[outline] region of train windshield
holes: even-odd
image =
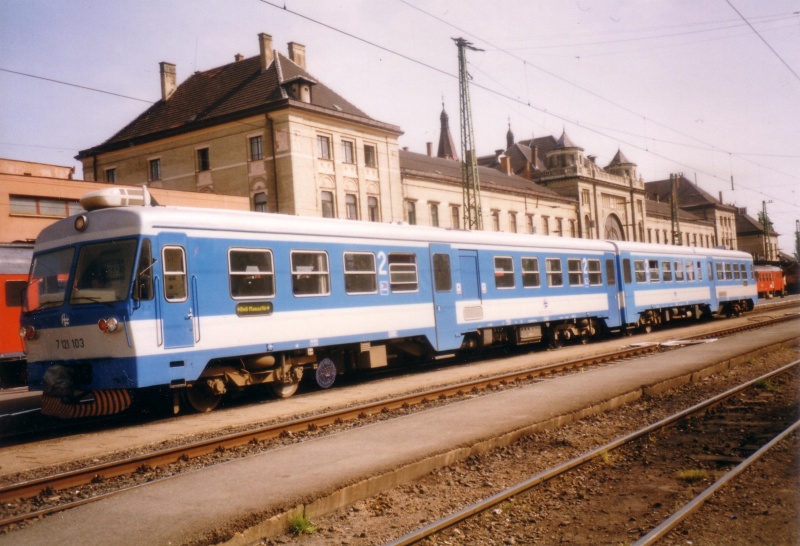
[[[127,299],[130,287],[132,273],[136,255],[137,241],[132,239],[117,241],[109,241],[84,245],[80,249],[78,257],[70,299],[70,304],[104,303],[122,301]]]
[[[34,257],[29,282],[24,296],[23,311],[28,312],[44,308],[61,306],[64,302],[68,276],[74,253],[74,248],[67,248],[40,254]]]

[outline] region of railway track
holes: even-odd
[[[800,367],[800,359],[535,475],[450,515],[421,527],[391,542],[387,546],[403,546],[425,542],[426,539],[453,540],[445,543],[481,543],[486,529],[496,529],[493,539],[500,539],[500,525],[494,525],[493,520],[502,515],[507,520],[529,521],[526,513],[514,512],[513,517],[506,518],[506,513],[514,509],[508,507],[514,504],[529,507],[537,504],[536,500],[523,500],[530,491],[602,459],[608,460],[614,450],[628,449],[635,443],[657,443],[668,451],[684,441],[679,438],[674,441],[665,440],[665,429],[672,428],[671,434],[678,437],[686,432],[678,429],[678,424],[690,422],[692,436],[725,437],[728,446],[738,441],[738,437],[747,437],[741,441],[752,442],[752,438],[768,432],[770,439],[686,504],[634,542],[638,546],[650,545],[662,538],[697,510],[697,509],[717,491],[729,483],[773,447],[800,429],[800,420],[798,420],[797,382],[792,383],[793,396],[788,406],[789,412],[783,405],[777,412],[775,408],[765,408],[764,404],[751,403],[748,413],[742,418],[743,408],[749,401],[733,401],[745,393],[766,384],[778,377],[797,372]],[[662,456],[649,445],[637,449],[640,457],[643,451],[650,462]],[[602,502],[609,506],[621,501],[612,492],[602,492]],[[738,462],[738,457],[709,454],[706,458],[713,461]],[[773,416],[783,410],[788,419],[767,423],[765,415]],[[648,475],[637,475],[639,481],[647,481]],[[618,487],[621,489],[629,489],[630,483]],[[712,439],[706,449],[714,449]],[[602,541],[608,541],[609,535],[604,535]],[[657,436],[657,442],[647,442]],[[631,536],[622,537],[626,543]],[[619,543],[620,537],[610,540]],[[462,529],[452,534],[454,528]],[[498,506],[505,506],[505,509],[498,509]],[[592,510],[584,506],[580,509]]]
[[[169,465],[182,464],[192,459],[217,453],[226,453],[237,448],[257,446],[276,438],[308,431],[318,430],[330,425],[390,413],[395,410],[407,410],[411,407],[459,396],[470,395],[481,391],[534,380],[541,376],[628,358],[635,358],[662,349],[656,344],[648,344],[594,356],[589,358],[565,362],[498,375],[344,409],[193,443],[142,455],[87,467],[77,470],[4,486],[0,490],[0,500],[8,502],[37,496],[46,505],[58,496],[57,491],[110,481],[115,478]],[[40,517],[82,504],[99,500],[122,490],[118,489],[107,493],[95,495],[88,491],[83,498],[65,503],[54,500],[52,506],[45,506],[36,511],[5,516],[0,519],[0,527]],[[714,333],[712,337],[720,337],[797,318],[791,315],[734,327]],[[685,338],[686,342],[709,337],[709,333]]]

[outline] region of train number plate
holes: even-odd
[[[68,339],[56,339],[56,348],[61,350],[80,349],[85,348],[85,343],[83,338],[72,338]]]

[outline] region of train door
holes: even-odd
[[[431,244],[430,249],[432,278],[433,284],[433,296],[437,342],[437,351],[450,350],[460,347],[462,336],[457,328],[456,311],[456,287],[457,283],[454,279],[453,271],[454,265],[451,261],[451,246],[444,244]]]
[[[623,294],[622,287],[618,286],[619,278],[616,269],[616,262],[614,254],[607,254],[605,258],[606,290],[609,313],[605,323],[608,328],[616,328],[622,325],[623,307],[620,303],[620,294]]]
[[[478,262],[477,251],[471,250],[459,250],[459,265],[461,281],[460,286],[460,295],[462,300],[482,300],[481,293],[480,280],[478,270]]]
[[[163,234],[158,237],[161,250],[162,278],[161,294],[158,296],[164,343],[166,349],[189,347],[194,346],[194,323],[193,292],[190,287],[186,255],[186,236],[181,234]]]

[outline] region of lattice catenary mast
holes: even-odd
[[[480,186],[477,162],[477,156],[475,151],[468,83],[469,75],[467,70],[466,49],[481,51],[463,38],[453,38],[458,48],[459,68],[460,101],[461,142],[462,164],[463,206],[464,228],[468,230],[482,230],[482,215],[480,199]]]

